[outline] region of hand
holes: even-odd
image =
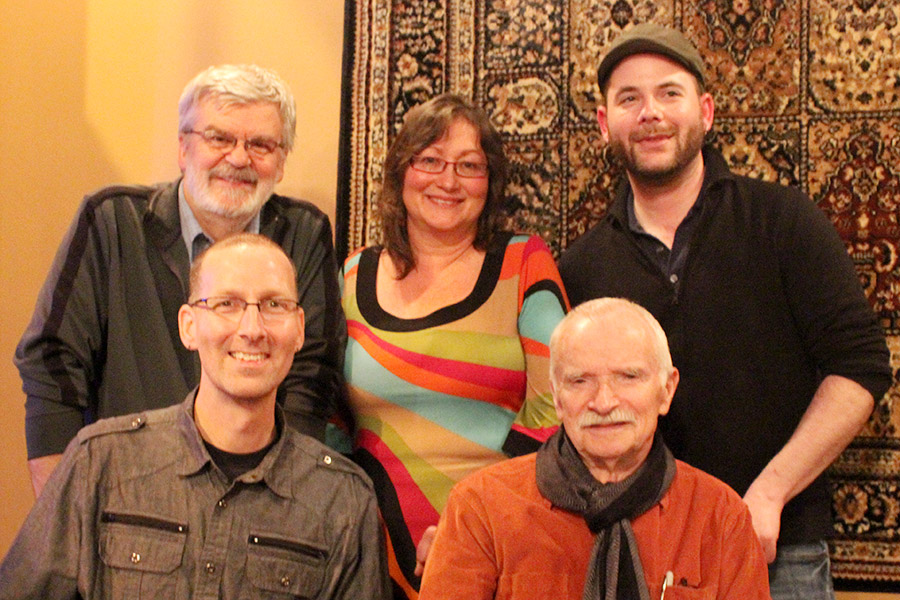
[[[423,573],[426,560],[431,548],[436,533],[437,527],[432,525],[426,529],[416,549],[416,566],[414,572],[415,576],[421,576]]]
[[[777,500],[768,497],[762,490],[762,486],[757,479],[748,489],[743,499],[747,505],[751,514],[753,527],[762,545],[767,562],[771,563],[775,560],[777,543],[780,531],[780,521],[783,503]]]

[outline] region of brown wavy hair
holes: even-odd
[[[379,207],[382,221],[383,245],[392,259],[401,279],[408,275],[415,267],[416,259],[410,244],[407,226],[407,211],[402,198],[404,176],[414,156],[441,138],[456,120],[461,119],[473,125],[479,133],[481,149],[487,157],[489,184],[485,205],[478,219],[474,246],[480,250],[485,250],[498,228],[503,208],[507,166],[501,138],[484,111],[458,95],[443,94],[411,109],[406,115],[403,126],[389,149],[385,160],[383,185],[379,197]]]

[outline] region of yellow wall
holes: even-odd
[[[298,103],[298,133],[294,153],[289,157],[280,192],[310,199],[333,217],[336,190],[343,21],[343,0],[268,0],[248,3],[229,0],[128,1],[112,0],[4,0],[0,5],[0,311],[0,441],[0,507],[0,556],[4,555],[33,501],[26,466],[23,426],[24,410],[19,378],[10,360],[57,247],[84,193],[111,183],[148,183],[172,179],[179,173],[176,162],[177,101],[183,87],[192,76],[210,64],[253,62],[276,69],[290,85]]]

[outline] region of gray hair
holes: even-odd
[[[559,347],[566,335],[568,329],[575,323],[582,320],[598,321],[610,313],[618,311],[625,311],[630,313],[643,323],[647,330],[651,335],[651,341],[657,360],[661,385],[665,384],[674,369],[665,332],[653,315],[643,307],[627,299],[606,297],[595,299],[582,303],[571,310],[555,328],[550,339],[550,375],[555,387],[558,383],[559,355]]]
[[[179,116],[179,132],[186,131],[192,127],[193,109],[202,99],[211,96],[227,105],[242,105],[261,101],[274,103],[278,108],[282,123],[282,143],[286,152],[290,152],[293,147],[296,127],[296,108],[294,99],[286,83],[274,71],[254,65],[220,65],[210,67],[196,75],[185,87],[178,104]]]

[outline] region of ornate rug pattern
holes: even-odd
[[[636,23],[654,21],[683,29],[697,45],[705,61],[716,106],[716,142],[737,172],[800,187],[830,217],[845,241],[866,292],[889,337],[896,381],[860,435],[831,468],[834,491],[833,573],[837,579],[900,582],[900,408],[897,375],[900,364],[900,224],[900,41],[900,6],[892,0],[667,0],[347,0],[347,51],[345,55],[340,197],[336,227],[339,254],[377,239],[379,224],[374,208],[386,150],[409,108],[445,90],[463,94],[485,107],[504,137],[512,168],[508,190],[511,227],[541,235],[557,255],[604,214],[620,172],[607,158],[595,119],[598,92],[595,80],[598,57],[619,33]]]

